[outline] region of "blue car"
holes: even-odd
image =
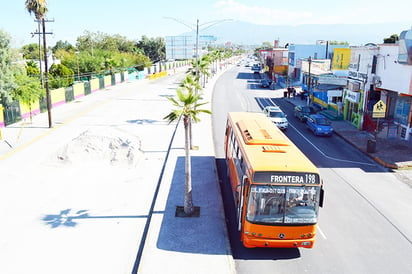
[[[307,117],[306,123],[310,131],[311,130],[315,136],[331,136],[333,133],[333,128],[331,122],[324,116],[320,114],[312,114]]]

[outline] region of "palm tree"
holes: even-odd
[[[44,17],[48,10],[47,8],[47,4],[46,0],[26,0],[25,5],[27,10],[30,14],[34,13],[36,19],[42,23],[43,43],[44,56],[45,66],[45,76],[46,100],[47,104],[48,116],[49,128],[53,127],[52,126],[51,111],[51,100],[49,88],[48,75],[47,53],[46,40],[45,21]]]
[[[199,69],[200,74],[203,76],[203,85],[201,86],[205,87],[206,81],[206,79],[210,76],[209,67],[211,62],[209,56],[207,55],[203,55],[200,62],[198,67]]]
[[[184,212],[186,216],[190,216],[194,213],[194,208],[192,194],[191,166],[190,155],[190,145],[189,147],[190,139],[190,127],[191,121],[199,122],[200,120],[198,116],[201,113],[206,113],[211,114],[211,111],[204,109],[199,109],[199,107],[208,103],[200,103],[199,101],[201,98],[199,94],[195,94],[194,90],[188,90],[184,88],[178,88],[176,91],[177,95],[177,99],[172,97],[168,97],[168,98],[176,108],[176,109],[163,118],[170,123],[179,119],[183,116],[183,120],[185,132],[185,185],[184,208]]]
[[[197,93],[197,91],[201,90],[202,88],[199,83],[199,80],[195,78],[192,74],[187,74],[180,84],[180,87],[190,92]]]
[[[181,82],[180,87],[181,87],[189,92],[191,92],[195,94],[198,94],[198,90],[199,92],[202,88],[199,83],[199,78],[197,77],[193,78],[195,77],[191,74],[187,74],[184,80]],[[189,121],[188,129],[189,131],[189,137],[190,135],[189,141],[190,149],[194,149],[192,140],[192,130],[191,121]]]
[[[37,20],[42,20],[47,11],[47,4],[46,0],[26,0],[25,3],[26,8],[30,14],[34,13]]]

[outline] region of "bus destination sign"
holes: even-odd
[[[310,184],[319,184],[319,175],[314,173],[292,172],[255,172],[252,180],[256,183],[262,183],[285,184],[303,184],[301,185]]]

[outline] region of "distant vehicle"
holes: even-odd
[[[260,86],[263,88],[269,88],[271,86],[272,82],[271,80],[267,79],[262,79],[260,83]]]
[[[312,114],[316,114],[316,110],[314,107],[310,106],[296,106],[294,109],[294,116],[300,120],[300,121],[305,122],[306,122],[307,117]]]
[[[331,122],[324,116],[320,114],[311,114],[313,115],[309,115],[306,121],[309,130],[311,130],[315,136],[331,136],[333,133],[333,128]]]
[[[277,106],[266,106],[263,110],[263,112],[265,115],[267,117],[279,128],[282,130],[287,130],[288,128],[288,124],[287,115],[285,115],[281,109]]]
[[[256,72],[254,73],[259,73],[261,69],[260,65],[255,63],[255,64],[252,65],[252,71]]]

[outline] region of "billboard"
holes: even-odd
[[[334,51],[332,63],[332,70],[348,70],[349,68],[351,53],[351,49],[347,48],[335,48]]]

